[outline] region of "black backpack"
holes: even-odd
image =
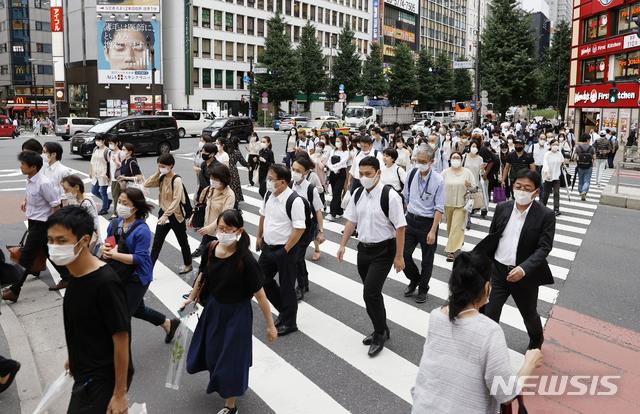
[[[383,212],[385,216],[389,219],[389,204],[390,206],[389,195],[390,191],[396,191],[391,185],[384,185],[382,189],[382,194],[380,200],[380,205]],[[358,205],[357,204],[364,190],[364,187],[358,187],[355,191],[353,195],[354,199],[354,205]],[[394,224],[390,221],[392,225]]]
[[[182,186],[183,188],[184,202],[181,201],[180,204],[185,220],[190,218],[193,213],[193,208],[186,189],[183,182]],[[175,180],[180,176],[176,174],[172,177],[171,186],[173,192],[174,184]],[[159,179],[160,183],[159,185],[160,187],[165,176],[163,175]]]
[[[593,156],[589,150],[585,150],[580,146],[576,146],[577,160],[577,167],[583,169],[587,169],[592,167]]]
[[[314,230],[316,226],[316,214],[313,210],[312,205],[308,200],[300,196],[296,191],[292,191],[292,194],[287,199],[285,205],[286,213],[290,221],[292,218],[292,209],[293,203],[298,196],[303,201],[305,214],[305,230],[297,244],[299,245],[303,244],[305,245],[309,243],[313,240]],[[309,184],[308,192],[308,196],[311,195],[310,199],[313,200],[313,190],[315,187],[311,184]],[[268,191],[265,196],[265,205],[272,193]]]

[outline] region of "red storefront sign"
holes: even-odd
[[[612,84],[587,85],[575,87],[574,102],[569,106],[574,107],[613,108],[626,107],[638,107],[639,86],[638,83],[620,83],[615,85],[618,90],[618,101],[614,104],[609,104],[609,91],[612,87]]]
[[[607,10],[611,8],[620,6],[624,4],[624,0],[582,0],[580,3],[580,17],[584,17],[592,15]]]
[[[620,36],[620,37],[608,39],[602,41],[586,44],[579,47],[578,54],[578,59],[588,58],[620,51],[625,49],[625,42],[624,40],[625,36]],[[632,35],[635,37],[635,34]]]
[[[63,32],[63,18],[62,7],[50,7],[51,27],[51,32]]]

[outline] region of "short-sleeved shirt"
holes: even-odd
[[[286,210],[286,203],[293,190],[287,187],[280,195],[271,194],[266,198],[260,211],[260,215],[264,217],[264,241],[270,245],[285,245],[294,229],[306,229],[304,203],[302,199],[297,198],[293,201],[291,211],[291,218],[290,220]]]
[[[120,174],[126,177],[134,177],[142,174],[138,163],[135,158],[131,157],[132,158],[125,159],[122,163],[120,167]]]
[[[251,253],[247,253],[241,260],[238,256],[239,254],[237,251],[229,257],[222,259],[215,256],[215,249],[211,252],[211,256],[203,254],[201,268],[206,269],[205,274],[208,292],[213,295],[218,302],[228,304],[238,303],[250,299],[258,291],[262,288],[264,281],[264,276],[262,270],[254,257]]]
[[[125,332],[130,334],[130,319],[127,306],[125,289],[118,276],[107,264],[82,277],[70,277],[68,286],[63,301],[63,315],[66,341],[68,350],[70,369],[76,381],[89,377],[113,378],[115,374],[114,367],[114,348],[112,336],[117,333]],[[129,363],[129,377],[134,370]]]
[[[530,164],[534,164],[534,160],[532,155],[526,152],[524,152],[522,156],[518,156],[518,155],[514,150],[508,153],[506,162],[510,165],[510,172],[509,174],[511,178],[515,177],[519,171],[531,168],[530,167]]]
[[[313,200],[307,200],[308,194],[308,188],[311,183],[307,179],[303,179],[299,184],[294,182],[292,185],[292,189],[299,195],[304,198],[313,206],[313,210],[318,211],[323,210],[324,206],[318,192],[318,187],[314,185],[313,194]]]

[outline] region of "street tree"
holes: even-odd
[[[453,82],[453,98],[457,101],[466,101],[471,99],[473,94],[473,85],[471,75],[471,71],[468,69],[454,69]],[[467,59],[459,58],[458,61],[464,61]]]
[[[346,24],[339,36],[337,57],[334,62],[332,68],[332,80],[330,84],[329,96],[337,98],[340,84],[344,85],[346,94],[349,97],[361,92],[361,70],[362,66],[354,38],[354,33],[348,24]]]
[[[362,72],[362,93],[370,98],[375,97],[382,97],[387,93],[388,87],[387,81],[385,78],[382,53],[381,47],[379,43],[371,43],[371,52],[364,62]]]
[[[567,22],[561,21],[556,27],[552,39],[552,43],[545,56],[541,70],[539,90],[540,105],[545,106],[552,106],[562,113],[567,103],[571,41],[571,29]]]
[[[536,81],[535,69],[537,60],[534,60],[534,40],[530,25],[528,16],[519,6],[517,0],[493,0],[490,6],[490,11],[480,45],[480,84],[481,88],[487,90],[498,114],[502,114],[512,105],[531,103]]]
[[[267,92],[269,96],[269,100],[275,103],[277,111],[281,101],[293,100],[298,92],[300,85],[300,77],[297,53],[292,47],[290,39],[286,34],[285,29],[285,21],[279,13],[267,21],[268,32],[265,41],[265,47],[263,55],[259,57],[259,61],[267,69],[267,73],[256,75],[256,89],[260,92]]]
[[[430,110],[435,109],[435,102],[432,95],[434,82],[433,71],[434,60],[431,52],[428,49],[424,48],[419,51],[416,69],[418,86],[417,90],[418,94],[419,107],[423,110]]]
[[[390,66],[389,81],[389,93],[388,95],[390,103],[394,106],[399,106],[411,103],[417,96],[417,90],[418,88],[413,53],[406,44],[402,43],[395,48],[394,56]]]
[[[300,88],[305,95],[306,99],[306,110],[308,111],[310,107],[312,94],[322,91],[326,85],[327,78],[324,68],[324,63],[321,45],[317,40],[316,29],[308,20],[307,23],[302,29],[300,43],[297,50],[299,62],[298,61],[301,84]]]
[[[433,99],[438,109],[443,109],[445,100],[449,100],[453,98],[454,90],[452,61],[445,52],[439,52],[435,59],[432,70],[433,76],[433,86],[432,91]]]

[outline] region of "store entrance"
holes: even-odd
[[[582,128],[581,128],[583,132],[588,133],[593,129],[594,131],[598,131],[599,127],[600,112],[586,112],[582,111],[581,116],[581,124]]]

